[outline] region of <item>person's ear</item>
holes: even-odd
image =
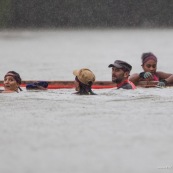
[[[127,78],[129,77],[129,72],[127,70],[124,74],[124,77]]]

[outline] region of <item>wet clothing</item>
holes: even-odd
[[[37,81],[39,82],[31,83],[27,84],[26,87],[27,90],[46,90],[48,86],[48,82],[44,81]]]
[[[136,86],[131,82],[132,81],[126,80],[121,83],[117,84],[117,89],[121,89],[119,88],[126,89],[136,89]]]
[[[155,81],[159,81],[159,77],[155,75],[153,75],[153,80]]]

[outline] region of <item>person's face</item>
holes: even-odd
[[[12,76],[6,76],[4,79],[4,86],[5,90],[16,91],[18,90],[19,85],[16,81]]]
[[[120,83],[124,80],[128,78],[129,74],[129,72],[125,72],[121,69],[115,68],[117,67],[112,67],[112,82],[119,83]]]
[[[153,74],[156,72],[157,68],[157,62],[154,61],[154,60],[150,60],[146,62],[142,65],[142,67],[144,71],[145,72],[149,72]]]

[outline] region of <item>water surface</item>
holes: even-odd
[[[167,88],[163,89],[155,88],[139,88],[133,91],[112,89],[93,90],[99,95],[93,96],[80,96],[74,95],[74,89],[51,90],[40,92],[24,91],[20,93],[0,94],[0,172],[7,173],[48,173],[46,172],[55,173],[59,172],[64,173],[86,173],[90,172],[97,173],[134,172],[132,173],[146,172],[153,173],[166,171],[171,172],[173,168],[173,149],[172,145],[173,141],[173,111],[172,107],[173,103],[173,88]],[[2,80],[5,73],[10,70],[15,70],[20,73],[24,80],[74,80],[72,73],[73,70],[83,67],[88,67],[94,71],[98,80],[111,80],[111,70],[107,66],[116,59],[122,59],[127,61],[133,65],[132,73],[141,71],[141,64],[140,57],[143,52],[147,51],[151,51],[157,55],[159,59],[158,66],[159,70],[173,73],[172,62],[172,48],[173,44],[172,40],[173,30],[63,30],[55,31],[0,31],[0,50],[1,63],[0,78]]]

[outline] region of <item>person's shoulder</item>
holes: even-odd
[[[171,73],[160,71],[156,71],[155,75],[156,73],[156,75],[159,74],[173,74]]]
[[[172,75],[173,75],[172,73],[169,73],[161,71],[158,71],[155,73],[158,78],[160,79],[164,79],[170,77]]]
[[[139,73],[135,73],[131,75],[130,75],[128,79],[130,80],[128,81],[134,82],[132,83],[137,84],[139,82],[140,78]]]
[[[132,85],[130,83],[126,83],[119,88],[118,89],[122,88],[123,89],[133,89]]]
[[[139,73],[134,73],[129,76],[138,75],[139,75]]]
[[[134,73],[130,75],[129,78],[129,79],[134,77],[138,77],[139,75],[139,73]]]
[[[161,71],[157,71],[156,70],[155,75],[159,76],[160,74],[164,74],[166,72]]]

